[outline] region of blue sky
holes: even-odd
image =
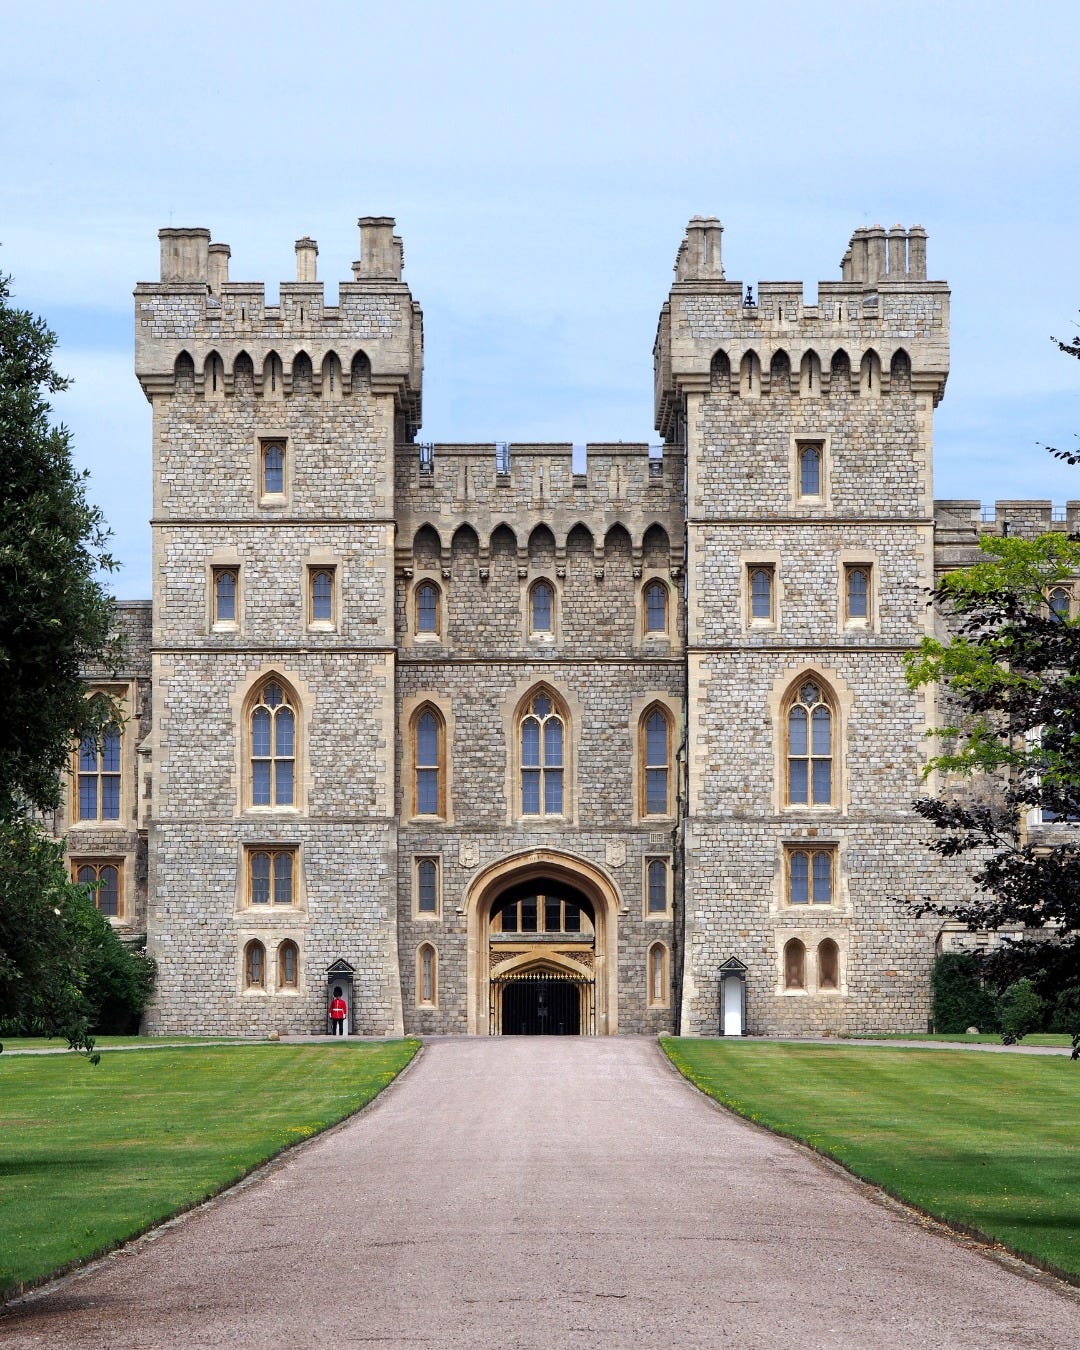
[[[716,214],[723,220],[725,269],[730,279],[833,279],[852,229],[876,222],[926,226],[930,275],[952,284],[952,375],[936,421],[936,496],[1080,498],[1080,470],[1056,464],[1038,444],[1072,445],[1080,427],[1080,368],[1050,343],[1080,329],[1078,4],[1051,0],[1038,6],[952,0],[864,5],[589,2],[321,4],[234,3],[200,10],[175,5],[39,0],[5,15],[5,78],[0,93],[0,269],[13,275],[17,302],[44,315],[61,338],[57,363],[76,383],[56,404],[113,530],[120,597],[149,595],[150,412],[132,373],[132,286],[158,276],[158,227],[199,224],[232,246],[231,277],[275,285],[294,276],[293,240],[306,233],[320,241],[319,273],[332,293],[358,252],[357,215],[392,214],[405,241],[406,277],[425,312],[424,440],[652,440],[651,345],[677,246],[690,214]]]

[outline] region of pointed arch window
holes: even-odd
[[[840,986],[839,977],[839,950],[836,942],[831,939],[825,939],[819,945],[817,951],[818,975],[818,991],[838,991]]]
[[[871,570],[868,565],[846,565],[845,572],[845,605],[847,621],[861,624],[870,618]]]
[[[751,565],[749,574],[750,618],[752,623],[764,624],[773,622],[774,613],[775,568],[771,564]]]
[[[795,849],[788,851],[788,899],[791,904],[831,904],[833,899],[834,881],[834,849]]]
[[[544,579],[533,583],[529,593],[529,608],[530,634],[550,637],[554,631],[555,595],[552,584]]]
[[[416,715],[413,725],[414,759],[414,816],[444,816],[444,750],[445,728],[443,719],[432,706],[424,706]]]
[[[264,944],[256,939],[248,942],[244,950],[244,988],[261,990],[265,988],[266,980],[266,954]]]
[[[646,916],[651,917],[666,916],[669,909],[669,861],[665,858],[652,858],[647,860],[646,873]]]
[[[414,594],[415,608],[415,630],[417,634],[438,635],[441,630],[441,595],[439,587],[433,581],[422,581],[417,586]]]
[[[215,627],[236,628],[238,609],[237,603],[239,586],[239,568],[235,566],[213,567],[213,622]]]
[[[119,821],[121,812],[121,731],[117,726],[106,727],[101,736],[87,736],[81,741],[77,756],[78,782],[76,819],[80,821]]]
[[[285,492],[285,444],[280,439],[262,442],[261,453],[261,490],[263,496],[283,496]]]
[[[548,692],[542,690],[534,694],[522,715],[519,726],[521,811],[523,816],[561,816],[564,811],[564,750],[566,725],[564,715]]]
[[[275,849],[254,848],[247,851],[248,867],[248,902],[253,905],[276,905],[293,906],[295,898],[296,847]]]
[[[269,679],[261,686],[249,714],[250,750],[251,805],[257,807],[292,807],[295,803],[296,714],[292,697],[279,680]]]
[[[798,939],[791,939],[785,944],[783,956],[784,986],[785,990],[804,990],[806,982],[805,976],[806,950],[802,941]]]
[[[431,1007],[437,1006],[438,998],[438,960],[436,948],[431,943],[425,943],[419,948],[417,956],[417,1005]]]
[[[658,942],[651,945],[648,952],[648,1007],[665,1007],[668,1002],[668,951],[665,944]]]
[[[668,628],[668,588],[661,580],[651,580],[644,589],[644,630],[646,634],[665,634]]]
[[[798,465],[798,496],[806,498],[816,498],[822,496],[822,479],[823,459],[822,446],[816,443],[801,443],[798,447],[797,455]]]
[[[672,725],[670,716],[665,709],[655,706],[643,714],[639,738],[641,759],[642,815],[667,816],[671,814],[671,765]]]
[[[278,988],[297,990],[299,981],[298,963],[298,949],[296,943],[290,940],[286,940],[281,943],[278,949]]]
[[[80,862],[75,869],[75,880],[78,884],[95,887],[91,897],[99,912],[109,917],[117,918],[121,917],[120,864],[111,862]]]
[[[1049,591],[1048,599],[1048,606],[1050,619],[1056,623],[1061,623],[1069,619],[1071,606],[1069,590],[1064,587],[1058,586]]]
[[[821,683],[813,679],[801,681],[788,707],[787,716],[787,804],[792,805],[828,806],[833,804],[833,770],[834,714]]]
[[[309,602],[310,622],[332,626],[334,621],[335,570],[330,567],[314,567],[309,570]]]

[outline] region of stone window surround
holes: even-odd
[[[774,814],[815,819],[825,816],[846,816],[850,800],[850,790],[846,734],[854,703],[854,696],[846,680],[835,669],[810,659],[794,672],[783,672],[776,677],[768,695],[766,713],[774,729],[774,763],[772,809]],[[832,801],[828,804],[787,803],[787,713],[796,692],[808,679],[819,683],[833,714],[832,741]]]
[[[548,679],[531,675],[515,683],[502,700],[501,715],[505,744],[508,748],[505,777],[506,825],[527,826],[530,830],[563,829],[578,824],[577,770],[578,736],[575,730],[583,725],[583,707],[577,698],[558,689]],[[523,816],[521,809],[521,723],[533,698],[542,691],[548,694],[563,720],[563,812],[556,816]]]
[[[228,556],[218,553],[213,554],[206,564],[207,631],[211,633],[238,633],[242,631],[244,571],[235,550],[230,550]],[[230,571],[235,575],[235,618],[231,620],[217,618],[217,585],[219,576]]]
[[[776,841],[777,853],[769,908],[772,915],[790,920],[800,915],[851,915],[851,906],[844,860],[848,842],[845,834],[827,827],[828,833],[823,834],[820,826],[810,825],[802,829],[786,830],[782,838]],[[832,899],[830,904],[792,903],[789,898],[789,859],[792,852],[829,851],[832,855]]]
[[[415,954],[415,1007],[422,1009],[439,1009],[438,957],[438,948],[432,943],[426,940],[417,946]],[[430,953],[430,998],[425,998],[424,962],[426,953]]]
[[[796,928],[779,928],[774,931],[774,963],[776,975],[776,996],[802,998],[811,997],[829,999],[846,997],[848,993],[848,930],[844,928],[807,926]],[[837,945],[838,989],[823,989],[819,987],[819,971],[818,950],[820,943],[831,940]],[[805,948],[804,965],[804,984],[802,988],[786,987],[785,948],[791,940],[800,940]]]
[[[789,467],[792,510],[815,515],[828,509],[831,502],[831,482],[832,436],[825,432],[807,429],[792,433],[789,439]],[[815,495],[803,495],[801,491],[801,448],[812,445],[818,449],[821,456],[819,493]]]
[[[275,912],[295,917],[298,911],[306,911],[306,891],[304,887],[301,844],[295,839],[274,839],[245,842],[239,845],[240,854],[238,870],[237,907],[239,911],[271,915]],[[289,852],[292,856],[292,901],[287,904],[276,904],[273,899],[273,870],[271,870],[271,901],[256,903],[252,901],[251,861],[254,855],[259,853],[280,854]]]
[[[442,871],[442,854],[423,853],[412,855],[412,915],[414,920],[423,923],[438,922],[443,918]],[[420,870],[422,863],[433,863],[435,870],[435,910],[420,910]]]
[[[137,704],[137,690],[135,680],[99,682],[85,688],[84,695],[88,699],[99,693],[105,693],[116,702],[122,712],[119,723],[120,739],[120,797],[119,816],[114,820],[106,820],[96,816],[84,819],[80,815],[79,792],[79,767],[80,743],[73,744],[70,765],[70,786],[68,792],[68,828],[74,830],[126,830],[135,827],[136,744],[138,737],[130,717],[123,715],[125,707],[135,708]]]
[[[440,571],[433,569],[417,570],[407,593],[407,628],[410,643],[440,645],[444,643],[447,620],[446,606],[447,597]],[[418,616],[418,603],[419,589],[426,584],[433,586],[436,594],[436,625],[434,631],[420,631]]]
[[[642,917],[645,922],[670,921],[672,916],[672,901],[673,861],[671,853],[652,853],[644,853],[642,860]],[[651,910],[649,906],[650,894],[650,870],[653,863],[663,864],[665,885],[665,906],[663,910]]]
[[[341,626],[342,598],[342,576],[338,558],[332,554],[309,553],[304,565],[303,590],[307,631],[312,632],[338,632]],[[313,584],[316,573],[329,572],[331,580],[331,617],[327,619],[315,619],[314,614]]]
[[[300,934],[292,931],[280,932],[263,928],[244,928],[238,932],[237,992],[243,996],[261,998],[280,996],[291,999],[303,996],[306,992],[302,939]],[[280,949],[285,942],[290,942],[297,948],[297,983],[293,988],[281,984]],[[247,983],[247,953],[252,942],[257,942],[263,947],[263,983],[253,987]]]
[[[134,872],[134,868],[125,867],[126,856],[99,852],[92,855],[70,854],[68,861],[72,881],[78,884],[78,873],[81,868],[93,867],[98,874],[103,867],[114,867],[117,872],[117,915],[104,915],[113,926],[129,926],[127,916],[134,911],[129,907],[132,899],[128,893],[129,874]],[[96,890],[90,897],[98,908],[98,893]]]
[[[261,426],[253,436],[253,483],[256,508],[260,510],[282,510],[289,506],[292,496],[293,462],[295,457],[287,429]],[[283,491],[279,493],[265,493],[263,489],[264,453],[270,445],[280,445],[283,452]]]
[[[857,631],[880,631],[879,578],[879,561],[876,549],[865,547],[856,548],[842,547],[838,554],[838,593],[837,624],[838,630]],[[867,617],[863,618],[848,616],[848,577],[850,572],[858,568],[865,569],[868,573]]]
[[[422,692],[403,699],[400,715],[399,730],[402,758],[400,819],[403,824],[416,821],[434,825],[452,825],[454,821],[453,802],[453,748],[455,735],[455,721],[450,700],[433,692]],[[416,747],[415,740],[417,721],[426,707],[434,711],[440,724],[438,803],[441,811],[436,815],[417,815],[415,810],[416,802]]]
[[[753,548],[739,550],[740,584],[739,611],[742,616],[743,633],[778,630],[781,626],[784,592],[780,550]],[[760,569],[771,573],[771,616],[767,618],[755,618],[752,613],[751,577],[753,572]]]
[[[518,580],[520,587],[521,632],[525,634],[525,642],[540,647],[556,647],[563,639],[563,582],[555,573],[555,568],[549,568],[528,566],[523,577],[518,570]],[[532,625],[532,594],[538,582],[546,582],[551,588],[551,630],[535,632]]]
[[[667,944],[662,941],[653,941],[648,947],[646,961],[646,1004],[649,1009],[667,1009],[670,1005],[670,953]],[[659,972],[661,988],[657,992],[655,976]],[[655,963],[659,959],[660,964],[659,971],[657,972]]]
[[[302,677],[286,675],[279,665],[267,664],[248,675],[234,690],[230,703],[238,733],[235,738],[236,752],[234,775],[238,815],[286,817],[304,814],[311,784],[307,753],[309,720],[314,710],[314,697],[310,686]],[[291,806],[252,806],[251,757],[251,715],[264,685],[271,679],[277,680],[291,697],[295,717],[294,734],[294,798]]]
[[[662,569],[645,568],[638,586],[638,599],[634,638],[635,642],[650,647],[661,647],[666,650],[678,642],[677,601],[669,574]],[[663,585],[665,592],[665,629],[651,632],[647,630],[646,591],[654,582]]]
[[[631,787],[634,824],[652,824],[674,819],[674,811],[676,807],[679,735],[682,724],[681,702],[665,691],[653,690],[633,698],[628,726],[633,750]],[[668,813],[664,815],[646,813],[645,736],[645,722],[648,714],[658,708],[666,715],[668,722]]]

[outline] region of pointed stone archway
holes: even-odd
[[[505,893],[531,881],[556,887],[568,887],[582,894],[591,905],[594,934],[593,954],[595,1035],[616,1035],[618,1028],[618,918],[622,901],[613,879],[595,864],[571,854],[551,849],[533,849],[508,856],[486,867],[473,878],[466,889],[465,902],[467,921],[467,1028],[470,1035],[491,1034],[490,1016],[492,979],[491,950],[491,917]]]

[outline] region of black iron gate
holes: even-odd
[[[491,1035],[595,1035],[595,985],[592,977],[553,971],[527,971],[494,976],[491,980],[489,1017]]]

